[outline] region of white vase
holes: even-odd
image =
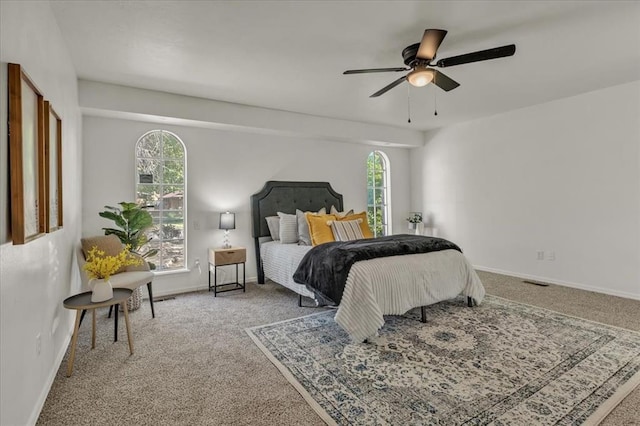
[[[100,302],[105,301],[113,297],[113,291],[112,286],[109,280],[99,279],[93,279],[91,284],[92,286],[92,291],[91,302]]]

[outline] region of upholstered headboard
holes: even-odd
[[[268,227],[265,218],[269,216],[276,216],[280,212],[295,214],[296,209],[304,211],[316,211],[324,207],[329,211],[332,205],[342,212],[343,208],[343,196],[335,191],[328,182],[268,181],[261,190],[251,196],[252,222],[252,234],[254,238],[257,261],[258,283],[264,283],[264,276],[260,256],[260,238],[270,236]]]

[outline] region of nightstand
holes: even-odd
[[[245,286],[246,256],[246,249],[242,247],[233,247],[228,249],[220,248],[216,249],[210,248],[208,256],[209,267],[208,269],[209,291],[214,290],[214,298],[218,293],[242,289],[244,293],[246,290]],[[217,284],[217,268],[222,266],[235,265],[236,273],[236,278],[235,282],[222,284]],[[243,265],[243,280],[241,284],[239,281],[239,270],[238,265]],[[214,277],[213,286],[211,280],[211,270],[213,266]],[[221,291],[217,288],[223,288]]]

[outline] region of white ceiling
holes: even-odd
[[[94,80],[307,114],[425,130],[477,118],[640,79],[640,1],[439,1],[244,1],[50,1],[80,79]],[[449,31],[438,52],[439,58],[515,43],[518,49],[513,57],[440,69],[462,85],[449,93],[431,85],[410,90],[412,124],[407,124],[407,82],[376,99],[368,96],[402,75],[397,73],[342,75],[345,69],[404,66],[400,51],[410,44],[419,42],[426,28],[441,28]],[[433,115],[436,99],[438,116]]]

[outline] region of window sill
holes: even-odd
[[[178,274],[189,273],[190,271],[189,269],[185,268],[181,268],[181,269],[162,271],[152,271],[154,274],[160,276]]]

